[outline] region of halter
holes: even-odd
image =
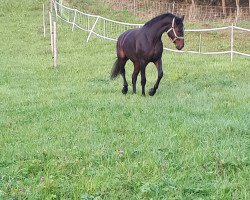
[[[166,32],[167,34],[171,31],[173,31],[175,37],[172,41],[174,42],[178,39],[184,39],[184,37],[181,37],[177,36],[177,35],[174,28],[175,20],[175,16],[172,21],[172,25],[170,29]]]

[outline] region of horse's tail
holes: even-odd
[[[114,64],[113,67],[111,74],[111,79],[115,79],[117,77],[120,72],[120,65],[119,67],[118,59],[117,59]]]

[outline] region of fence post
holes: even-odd
[[[74,17],[72,27],[72,32],[74,29],[76,18],[76,8],[74,11]]]
[[[234,39],[234,32],[233,34],[234,29],[233,31],[234,27],[232,23],[231,30],[231,63],[233,61],[233,57],[234,49],[233,51]]]
[[[133,5],[134,16],[135,14],[136,16],[136,9],[135,11],[136,7],[136,0],[134,0]]]
[[[250,12],[250,0],[249,1],[248,5],[249,3],[249,14]]]
[[[54,0],[54,6],[56,19],[56,23],[58,21],[58,17],[57,6],[57,2],[58,1]]]
[[[51,47],[52,57],[54,54],[53,53],[54,49],[53,44],[54,46],[53,42],[54,44],[53,39],[54,36],[53,35],[53,30],[52,15],[50,11],[49,13],[49,17],[50,25],[50,29],[51,43]]]
[[[103,24],[104,36],[106,36],[106,21],[104,20]]]
[[[173,0],[172,12],[173,14],[174,12],[175,6],[175,2]]]
[[[101,16],[98,16],[91,30],[90,31],[89,36],[88,34],[87,43],[89,41],[90,37],[93,32],[94,29],[100,17]]]
[[[89,19],[89,15],[87,18],[87,30],[89,30],[90,23]]]
[[[43,29],[44,37],[46,37],[46,26],[45,13],[45,6],[43,3]]]
[[[201,42],[202,38],[200,33],[199,40],[199,55],[201,52]]]
[[[54,67],[57,67],[57,59],[58,55],[57,46],[57,23],[55,22],[53,22],[53,37],[54,35],[53,40],[53,50],[54,58],[53,56],[54,60]]]

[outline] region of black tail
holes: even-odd
[[[113,67],[111,74],[111,79],[115,79],[118,75],[120,72],[120,67],[118,63],[118,59],[117,59],[114,64]]]

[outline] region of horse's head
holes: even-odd
[[[178,50],[181,50],[184,46],[184,26],[183,24],[184,16],[180,17],[182,18],[176,17],[174,17],[172,21],[172,25],[170,29],[168,29],[167,33],[168,35],[172,40]]]

